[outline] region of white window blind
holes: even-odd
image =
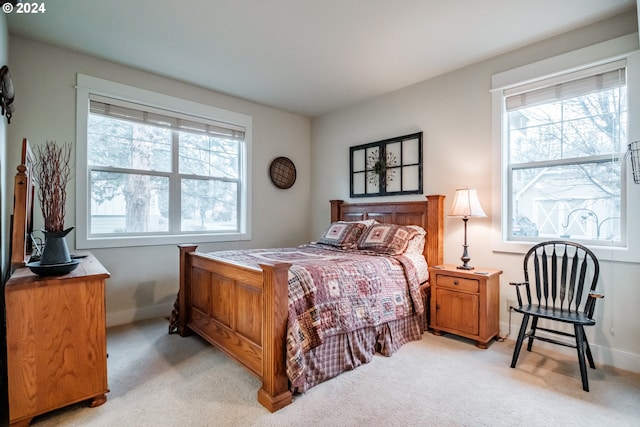
[[[505,106],[507,112],[518,109],[576,97],[603,90],[616,88],[626,84],[625,61],[618,61],[576,72],[566,74],[559,78],[552,78],[504,90]]]
[[[90,113],[97,114],[137,123],[142,123],[158,127],[169,128],[180,131],[181,130],[201,134],[219,138],[231,139],[241,141],[245,139],[245,129],[238,126],[171,112],[171,116],[164,114],[162,110],[136,104],[95,95],[90,95]]]

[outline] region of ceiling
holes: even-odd
[[[45,2],[46,12],[38,14],[6,14],[9,33],[77,51],[297,114],[312,117],[398,89],[631,9],[636,5],[634,0],[279,0],[66,0]]]

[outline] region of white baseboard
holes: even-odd
[[[594,344],[590,342],[590,347],[596,364],[606,365],[625,370],[640,373],[640,355],[631,353],[624,351]],[[561,352],[575,355],[575,349],[556,345],[537,340],[534,346],[541,346]],[[520,325],[520,321],[513,323],[508,340],[512,341],[512,345],[514,344],[518,334]],[[508,323],[500,323],[501,336],[504,336],[509,329]]]
[[[106,326],[108,327],[126,324],[134,322],[153,318],[164,317],[169,317],[173,308],[173,303],[168,303],[166,304],[159,304],[151,306],[143,307],[130,310],[126,310],[115,312],[107,312],[106,317]]]

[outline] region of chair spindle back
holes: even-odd
[[[534,297],[538,306],[577,312],[583,310],[586,315],[591,317],[593,313],[593,299],[585,296],[590,292],[595,290],[599,275],[599,263],[592,251],[582,245],[573,242],[563,241],[547,241],[533,246],[526,254],[524,260],[524,278],[529,284],[526,288],[527,302],[531,304]],[[533,282],[529,279],[529,270],[533,270]],[[584,307],[580,307],[585,300],[589,300]],[[531,285],[535,285],[534,290],[531,289]]]

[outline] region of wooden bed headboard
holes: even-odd
[[[21,164],[17,166],[18,172],[15,177],[14,188],[14,207],[13,207],[10,254],[11,264],[10,273],[23,266],[27,263],[31,255],[32,248],[31,233],[33,230],[33,217],[35,186],[35,182],[33,178],[34,156],[27,139],[24,138],[22,144]]]
[[[424,255],[429,265],[438,265],[443,263],[444,204],[445,195],[428,195],[424,201],[365,203],[346,203],[342,200],[331,200],[331,222],[340,221],[354,221],[368,219],[374,219],[380,222],[404,225],[418,225],[424,228],[427,232]]]

